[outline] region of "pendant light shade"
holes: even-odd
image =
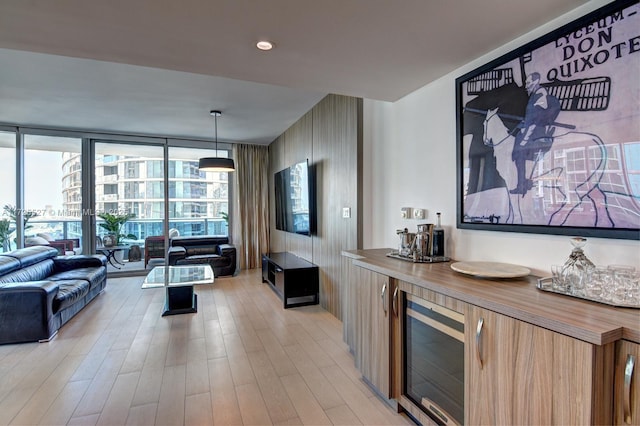
[[[226,172],[232,172],[235,170],[235,166],[234,162],[232,158],[216,157],[207,157],[199,159],[199,170],[203,171]],[[216,144],[215,151],[217,156],[218,150],[217,121],[217,117],[221,116],[221,112],[216,110],[210,111],[210,115],[214,116],[215,120],[215,140]]]
[[[230,158],[214,157],[199,158],[199,170],[206,171],[210,171],[233,172],[235,169],[234,160]]]

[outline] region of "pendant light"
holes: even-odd
[[[199,158],[199,170],[204,171],[227,172],[232,172],[236,169],[232,158],[214,157]],[[217,118],[221,116],[221,111],[213,110],[209,112],[215,119],[215,143],[216,141],[215,152],[218,156],[218,147],[217,124]]]

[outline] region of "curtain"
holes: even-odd
[[[231,213],[232,233],[233,243],[236,247],[239,269],[252,269],[261,267],[261,255],[269,252],[269,228],[268,167],[269,159],[267,146],[239,144],[233,144],[233,154],[236,164],[235,178],[233,180],[233,189],[234,207]]]

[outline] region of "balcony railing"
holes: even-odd
[[[26,238],[45,233],[49,235],[54,239],[64,239],[77,238],[82,239],[82,221],[72,219],[42,219],[34,218],[29,221],[24,233]],[[183,219],[169,219],[169,228],[177,229],[181,236],[214,235],[228,235],[228,224],[223,218],[185,218]],[[135,235],[136,239],[124,239],[124,244],[136,244],[144,248],[144,239],[149,236],[163,235],[163,219],[130,219],[124,226],[122,233]],[[12,222],[11,230],[6,239],[6,244],[0,249],[4,252],[16,249],[15,236],[15,224]],[[96,232],[98,236],[103,236],[108,233],[98,225],[104,221],[97,220]]]

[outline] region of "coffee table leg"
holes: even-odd
[[[165,302],[165,306],[162,315],[163,316],[197,312],[197,295],[195,294],[193,285],[187,285],[185,286],[172,286],[166,287]]]

